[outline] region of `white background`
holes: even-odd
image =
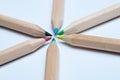
[[[112,53],[105,52],[92,50],[90,49],[77,48],[71,47],[62,43],[60,40],[57,40],[58,45],[60,50],[59,79],[60,80],[120,80],[120,55],[119,55]],[[52,33],[51,23],[51,19],[52,9],[53,0],[0,0],[0,14],[2,14],[19,19],[29,22],[34,23],[39,25],[46,30]],[[17,60],[10,63],[1,67],[0,68],[0,80],[44,80],[45,67],[46,53],[46,52],[48,45],[47,45],[34,52],[34,53]],[[74,21],[84,17],[95,12],[103,9],[116,3],[120,2],[120,0],[65,0],[65,5],[64,20],[63,24],[62,29],[64,28]],[[94,35],[113,38],[120,38],[120,18],[115,19],[109,22],[87,31],[81,34],[83,34]],[[33,38],[27,36],[13,31],[7,30],[3,28],[0,27],[0,51],[1,51],[14,45]]]

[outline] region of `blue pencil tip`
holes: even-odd
[[[54,28],[54,31],[53,29],[55,36],[58,32],[58,28]]]

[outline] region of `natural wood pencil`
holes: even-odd
[[[86,35],[77,34],[74,34],[70,35],[58,36],[58,38],[63,40],[67,43],[73,46],[80,47],[89,48],[99,50],[108,51],[113,52],[120,53],[120,39],[116,39],[108,38],[101,37]]]
[[[64,11],[64,0],[54,0],[53,8],[52,21],[52,25],[54,33],[54,34],[58,34],[57,33],[60,28],[62,24]]]
[[[45,38],[44,38],[32,40],[26,41],[20,44],[19,44],[7,49],[0,52],[0,65],[4,64],[16,59],[28,54],[36,50],[40,47],[47,41],[51,38],[49,37]]]
[[[23,21],[17,19],[2,15],[0,15],[0,26],[3,27],[11,29],[16,31],[30,35],[34,37],[41,37],[50,36],[52,35],[41,28],[41,27],[34,24],[33,24]]]
[[[77,33],[81,32],[88,29],[96,26],[107,21],[111,20],[112,19],[120,16],[120,3],[119,3],[117,4],[116,4],[112,6],[102,10],[98,12],[93,14],[81,19],[74,22],[67,27],[63,30],[59,32],[58,31],[58,35],[62,35],[65,34],[65,35]]]
[[[58,72],[59,57],[59,50],[54,39],[53,40],[48,48],[47,52],[46,61],[46,69],[45,76],[45,80],[58,80],[58,74],[59,70]]]

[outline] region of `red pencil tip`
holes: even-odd
[[[52,38],[50,37],[45,37],[44,39],[47,41],[48,41]]]

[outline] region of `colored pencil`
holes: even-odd
[[[118,3],[112,6],[102,10],[98,12],[93,14],[81,19],[74,22],[67,27],[63,30],[62,29],[59,33],[58,31],[58,35],[62,35],[65,34],[65,35],[78,33],[86,30],[96,26],[103,23],[112,19],[120,16],[120,3]]]
[[[37,39],[31,40],[26,41],[20,44],[19,44],[7,49],[0,52],[0,65],[2,65],[9,62],[14,60],[23,56],[31,53],[32,52],[33,52],[42,46],[46,41],[50,40],[50,37],[46,37],[46,38]]]
[[[62,24],[64,11],[64,0],[54,0],[53,8],[52,21],[52,25],[54,34],[56,35],[60,28]]]
[[[58,36],[58,38],[63,40],[67,43],[73,46],[80,47],[89,48],[93,49],[106,51],[120,53],[120,39],[116,39],[108,38],[101,37],[86,35],[77,34],[74,34],[70,35]]]
[[[59,70],[58,72],[59,57],[59,50],[57,46],[56,41],[53,39],[50,45],[47,50],[46,63],[46,69],[45,76],[45,80],[58,80],[58,74]]]
[[[34,37],[39,37],[52,36],[52,35],[41,28],[40,26],[33,24],[23,21],[17,19],[2,15],[0,15],[0,26],[11,29],[16,31],[30,35]]]

